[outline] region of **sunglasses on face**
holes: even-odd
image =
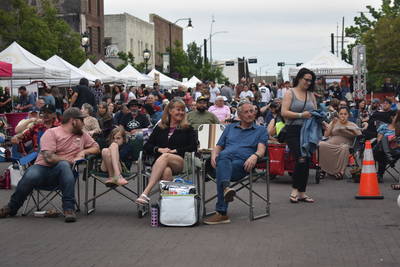
[[[307,82],[310,83],[312,83],[313,80],[311,79],[302,78]]]

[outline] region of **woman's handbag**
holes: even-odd
[[[284,126],[280,131],[277,137],[278,142],[280,143],[284,143],[286,139],[287,133],[287,126],[291,125],[294,122],[292,121],[291,123]],[[301,112],[305,112],[304,111],[306,104],[307,100],[308,92],[306,92],[306,96],[303,107]],[[294,92],[291,93],[294,94]]]

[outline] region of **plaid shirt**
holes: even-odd
[[[48,129],[43,123],[39,123],[32,126],[32,127],[23,132],[23,133],[20,139],[21,140],[20,143],[23,144],[29,141],[32,141],[33,150],[37,152],[39,144],[38,139],[40,133],[42,135]],[[52,126],[51,128],[59,126],[61,124],[57,121],[55,121]]]

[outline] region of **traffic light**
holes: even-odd
[[[298,67],[302,65],[304,63],[296,63],[296,67]]]
[[[276,64],[280,67],[284,67],[285,66],[285,62],[279,62]]]

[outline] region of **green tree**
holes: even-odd
[[[354,18],[355,25],[345,28],[346,37],[354,38],[355,42],[347,46],[347,50],[343,54],[346,61],[352,64],[352,49],[355,45],[360,44],[366,45],[367,58],[368,80],[368,88],[373,89],[379,88],[382,83],[384,77],[390,77],[399,79],[399,75],[398,71],[400,69],[399,52],[400,47],[399,38],[399,34],[400,0],[382,0],[382,4],[378,9],[371,6],[366,6],[367,12],[361,12],[360,15]]]
[[[6,0],[5,5],[10,5],[11,10],[0,10],[0,36],[1,42],[0,49],[4,49],[14,41],[16,41],[27,50],[39,57],[45,60],[56,54],[73,64],[77,66],[81,65],[85,59],[85,55],[80,46],[80,35],[72,30],[68,24],[63,20],[57,17],[57,11],[51,2],[47,0],[41,1],[42,11],[27,4],[26,0]]]
[[[116,69],[117,71],[121,71],[123,69],[129,64],[131,65],[140,72],[143,73],[145,70],[145,64],[144,62],[137,64],[133,63],[135,62],[135,59],[132,53],[130,52],[126,53],[122,51],[121,51],[117,54],[119,58],[120,59],[124,62],[123,63],[117,66]]]
[[[189,78],[193,76],[193,75],[203,80],[213,80],[217,81],[221,83],[227,80],[224,76],[222,72],[222,68],[218,66],[212,66],[208,63],[203,65],[203,58],[201,55],[201,50],[195,42],[189,43],[185,52],[180,43],[176,41],[175,46],[172,50],[171,57],[172,68],[171,70],[173,78],[177,78],[181,79],[184,77]]]
[[[354,17],[354,25],[345,28],[345,33],[346,37],[354,38],[355,42],[347,46],[347,50],[343,52],[345,57],[344,57],[347,62],[352,63],[352,55],[351,51],[354,46],[361,43],[362,36],[370,30],[374,28],[378,20],[382,17],[396,17],[400,15],[400,0],[382,0],[381,8],[377,9],[369,5],[366,6],[367,12],[361,12],[359,16]]]

